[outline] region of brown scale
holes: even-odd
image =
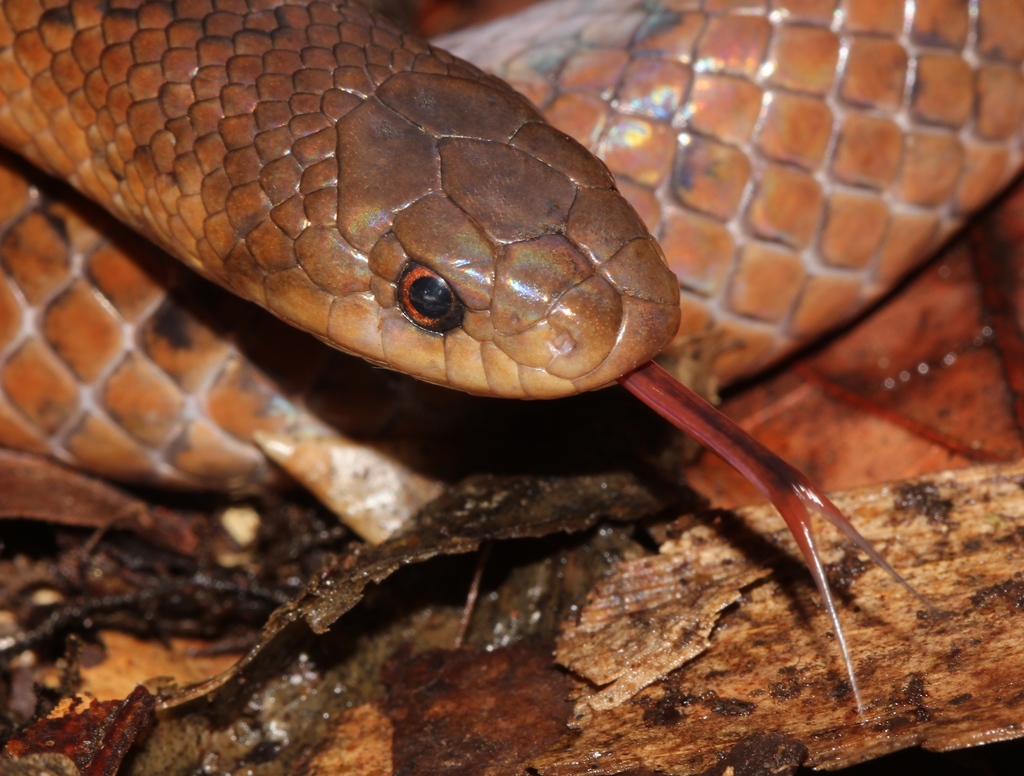
[[[194,275],[64,187],[0,151],[0,187],[13,195],[5,200],[0,235],[0,438],[4,446],[46,454],[89,471],[121,480],[189,488],[249,490],[288,482],[251,442],[254,431],[330,433],[340,431],[354,438],[377,438],[401,416],[400,431],[405,438],[463,434],[493,416],[489,405],[462,402],[430,386],[402,381],[336,351]],[[35,406],[61,409],[60,423],[44,428],[32,419]],[[508,267],[522,269],[533,253],[524,244]],[[70,325],[47,326],[56,317],[72,314],[67,299],[78,299]],[[35,373],[51,368],[39,380],[25,380],[26,363]],[[76,374],[75,361],[85,364],[88,373]],[[70,337],[75,347],[63,347]]]

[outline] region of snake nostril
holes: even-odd
[[[551,348],[553,357],[564,356],[572,352],[576,345],[576,340],[572,335],[567,332],[560,332],[551,342]]]
[[[607,281],[598,276],[593,276],[562,295],[547,317],[548,326],[559,333],[550,340],[554,343],[565,335],[573,339],[573,347],[555,358],[547,368],[549,374],[567,379],[576,379],[596,368],[610,353],[619,337],[622,314],[622,298]]]

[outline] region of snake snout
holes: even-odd
[[[549,378],[543,395],[573,393],[600,387],[655,356],[675,335],[679,320],[677,279],[665,264],[659,247],[621,197],[611,189],[598,192],[581,192],[578,200],[585,207],[612,207],[611,217],[625,213],[628,219],[619,229],[580,213],[563,235],[549,235],[507,247],[498,265],[491,311],[495,344],[522,369],[543,371]],[[596,223],[600,233],[586,227]]]
[[[615,345],[622,319],[622,306],[619,296],[607,281],[595,274],[573,285],[558,296],[535,322],[518,332],[505,334],[496,328],[494,342],[519,365],[542,369],[549,375],[570,381],[596,368],[607,356]],[[503,310],[494,318],[518,317]],[[573,392],[572,385],[565,383],[565,392]]]

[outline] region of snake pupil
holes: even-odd
[[[413,307],[424,317],[434,319],[443,317],[450,310],[454,300],[451,290],[438,278],[434,276],[422,276],[415,279],[409,287],[409,299]]]
[[[398,283],[398,299],[401,310],[414,324],[429,331],[443,333],[461,325],[463,313],[462,304],[444,278],[424,266],[413,264],[406,269]]]

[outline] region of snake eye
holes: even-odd
[[[444,278],[424,266],[413,264],[406,269],[398,281],[398,300],[401,311],[416,325],[432,332],[443,333],[460,325],[463,317],[463,305]]]

